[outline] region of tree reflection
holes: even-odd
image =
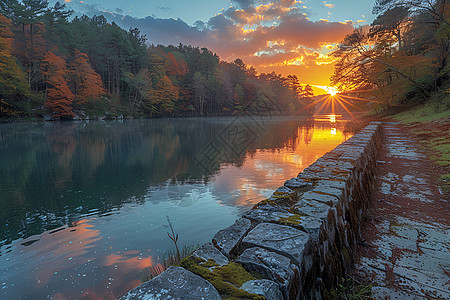
[[[220,133],[230,129],[230,118],[161,119],[97,122],[73,122],[49,124],[3,124],[0,128],[0,216],[5,221],[0,224],[2,246],[19,238],[23,238],[74,222],[78,216],[87,214],[93,211],[100,214],[108,212],[130,202],[167,201],[167,198],[149,197],[149,190],[166,189],[169,200],[182,205],[192,205],[195,201],[184,184],[206,184],[226,165],[243,168],[247,156],[251,157],[259,151],[273,151],[286,148],[294,152],[302,140],[307,145],[311,143],[314,129],[331,125],[293,118],[259,118],[257,123],[249,117],[235,118],[233,132],[243,133],[241,140],[227,140]],[[199,155],[212,144],[219,155],[210,155],[207,169],[199,161]],[[244,145],[243,149],[230,149],[234,145]],[[354,128],[347,128],[343,131],[351,132]]]

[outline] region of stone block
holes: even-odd
[[[210,260],[214,260],[214,262],[220,266],[227,265],[229,262],[228,258],[223,255],[218,249],[214,247],[212,243],[208,243],[203,245],[195,251],[192,255],[196,257],[200,258],[206,261]]]
[[[270,198],[266,200],[261,202],[261,203],[265,203],[273,206],[287,209],[291,207],[297,200],[297,193],[293,190],[284,186],[282,186],[275,191]]]
[[[324,187],[328,187],[343,190],[345,190],[346,184],[346,182],[345,181],[327,180],[322,180],[318,181],[315,187],[318,188]]]
[[[298,191],[305,191],[312,187],[312,183],[308,182],[296,177],[290,179],[285,181],[284,186],[290,189]]]
[[[292,295],[295,297],[298,291],[299,279],[299,268],[287,257],[271,251],[258,247],[254,247],[246,250],[235,260],[239,263],[248,271],[251,272],[256,272],[265,278],[272,280],[278,283],[283,294],[288,298],[287,296]]]
[[[302,195],[302,199],[308,201],[312,200],[326,204],[331,207],[332,206],[338,203],[340,194],[343,192],[337,189],[321,187],[322,188],[315,188],[312,190]],[[332,194],[330,193],[335,193],[336,195]]]
[[[283,296],[278,286],[275,282],[269,280],[263,279],[261,280],[253,280],[245,282],[241,287],[241,289],[246,291],[250,293],[261,295],[265,297],[265,299],[270,300],[278,300],[283,299]]]
[[[144,283],[133,289],[119,299],[120,300],[160,299],[215,299],[220,300],[221,298],[214,286],[206,280],[199,276],[180,267],[171,266],[163,273],[149,281]]]
[[[274,193],[276,195],[283,194],[281,195],[290,194],[295,194],[295,191],[285,186],[282,186],[278,188],[277,189]]]
[[[317,239],[322,222],[321,219],[309,216],[302,215],[291,213],[283,209],[275,207],[268,205],[262,205],[255,209],[253,209],[245,213],[243,217],[259,223],[275,223],[283,225],[290,226],[303,231],[310,234],[313,239]]]
[[[324,220],[327,217],[330,206],[321,202],[320,202],[313,200],[308,200],[302,199],[295,204],[292,209],[295,213],[302,215],[309,216],[317,218]]]
[[[242,245],[244,248],[257,247],[261,247],[280,254],[290,258],[293,263],[299,266],[304,252],[309,246],[309,234],[294,228],[287,226],[269,223],[260,223],[253,229],[252,229],[242,241]]]
[[[250,220],[245,218],[241,218],[232,225],[225,229],[221,230],[213,237],[212,242],[216,248],[218,248],[226,257],[231,258],[235,255],[235,253],[238,249],[239,244],[242,239],[251,228],[252,226]]]

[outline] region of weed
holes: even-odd
[[[168,215],[166,217],[171,233],[167,232],[170,239],[174,242],[175,248],[168,250],[163,259],[162,262],[145,268],[138,273],[139,279],[142,283],[146,282],[152,279],[162,273],[172,265],[179,265],[181,261],[185,258],[190,256],[195,250],[199,248],[199,244],[185,245],[179,251],[178,245],[178,241],[179,235],[174,232],[173,226]]]
[[[372,285],[362,284],[351,278],[341,278],[335,290],[334,289],[331,293],[335,299],[344,300],[355,300],[370,299],[374,299],[371,294]]]

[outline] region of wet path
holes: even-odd
[[[406,130],[399,125],[384,125],[384,143],[377,167],[377,185],[374,192],[372,207],[369,213],[370,219],[363,233],[364,243],[358,247],[358,252],[355,273],[356,279],[373,285],[373,296],[377,299],[450,299],[450,194],[441,194],[433,178],[435,170],[432,164],[416,145],[416,142],[409,137]]]

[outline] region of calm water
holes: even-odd
[[[254,118],[231,117],[227,118],[206,118],[135,120],[96,122],[1,124],[0,131],[0,299],[76,299],[114,299],[139,284],[138,271],[159,262],[172,245],[168,237],[166,216],[170,217],[181,244],[206,243],[217,231],[230,225],[246,210],[269,195],[286,180],[294,176],[325,153],[353,135],[348,123],[315,122],[291,117]]]

